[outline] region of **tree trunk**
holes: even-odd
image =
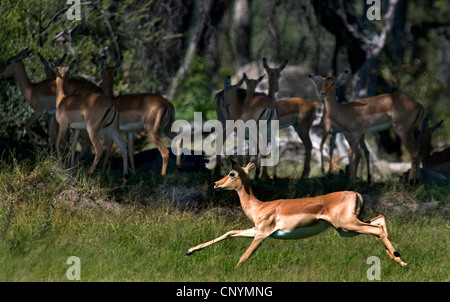
[[[203,38],[210,12],[214,2],[214,0],[203,0],[200,5],[200,9],[197,17],[197,21],[195,26],[194,31],[189,41],[187,50],[185,54],[184,59],[175,76],[172,80],[167,93],[169,99],[172,99],[175,93],[181,79],[183,79],[191,66],[193,57],[196,53]]]
[[[250,10],[251,0],[236,0],[235,3],[233,13],[233,21],[236,32],[236,44],[237,62],[239,68],[251,61],[250,47],[251,23],[251,12]]]

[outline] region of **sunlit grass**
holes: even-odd
[[[67,281],[66,272],[70,265],[66,264],[68,256],[78,256],[81,261],[81,281],[367,281],[367,257],[378,256],[381,262],[381,281],[449,281],[450,269],[448,235],[450,226],[447,217],[441,213],[419,214],[399,214],[370,210],[365,216],[365,220],[382,213],[386,216],[390,239],[395,248],[401,253],[402,259],[410,265],[409,269],[402,268],[386,256],[383,244],[376,237],[362,235],[354,238],[343,238],[331,228],[317,236],[301,240],[290,241],[267,239],[253,256],[238,269],[233,268],[252,240],[244,238],[229,239],[211,246],[188,257],[183,254],[191,247],[215,238],[232,229],[246,229],[252,225],[242,212],[233,192],[211,192],[209,176],[173,172],[164,179],[158,175],[134,174],[126,190],[113,186],[107,178],[63,169],[50,158],[44,158],[33,164],[24,162],[2,165],[0,173],[0,281]],[[276,187],[262,182],[254,188],[264,201],[284,196],[295,197],[318,195],[347,185],[336,176],[327,188],[319,177],[307,180],[283,179]],[[368,187],[362,182],[357,184],[358,190],[375,194],[386,192],[427,202],[432,201],[448,202],[448,186],[420,186],[413,190],[394,184],[376,184]],[[166,185],[191,186],[204,191],[205,205],[182,208],[171,197],[156,201],[151,194],[162,182]],[[78,199],[65,203],[75,195]],[[68,196],[68,192],[79,192]]]

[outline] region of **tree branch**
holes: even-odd
[[[204,0],[201,4],[201,9],[197,18],[197,22],[195,26],[194,32],[189,42],[188,47],[183,62],[179,68],[176,74],[177,74],[172,80],[170,85],[168,89],[168,98],[171,99],[174,95],[181,79],[183,79],[188,71],[192,63],[193,56],[195,55],[196,50],[202,39],[203,35],[206,25],[207,20],[214,2],[214,0]]]

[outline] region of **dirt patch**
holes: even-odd
[[[121,211],[127,207],[112,200],[108,200],[100,198],[96,199],[89,196],[80,192],[74,188],[71,188],[60,193],[56,199],[57,204],[59,202],[63,203],[71,208],[83,210],[97,209],[115,211]]]
[[[405,194],[396,192],[387,192],[380,194],[367,194],[363,195],[364,203],[364,207],[367,209],[371,208],[373,209],[390,212],[394,215],[407,215],[412,213],[425,214],[430,214],[439,213],[448,217],[450,214],[450,206],[441,202],[428,202],[426,203],[418,201]]]

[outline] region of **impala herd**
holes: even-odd
[[[424,107],[407,96],[399,93],[379,95],[341,105],[336,98],[336,88],[346,82],[348,71],[341,73],[337,78],[309,75],[321,96],[322,103],[314,102],[298,97],[277,101],[275,97],[282,72],[288,61],[272,69],[264,57],[262,63],[268,77],[269,87],[268,94],[254,91],[265,75],[257,79],[250,79],[244,74],[242,80],[233,86],[230,77],[226,78],[223,90],[215,95],[215,108],[219,120],[224,126],[227,120],[279,121],[279,128],[294,127],[305,147],[305,155],[302,177],[309,177],[312,146],[310,129],[318,111],[323,111],[321,122],[323,137],[320,147],[322,170],[324,175],[323,145],[329,133],[343,132],[349,144],[349,178],[352,184],[356,179],[357,169],[360,158],[360,145],[365,150],[364,134],[392,128],[399,137],[411,156],[411,167],[407,181],[414,183],[418,182],[421,160],[424,167],[448,174],[450,170],[450,153],[448,149],[439,153],[431,154],[431,135],[442,123],[428,129],[428,121],[424,119],[419,136],[414,135],[424,117]],[[134,131],[145,130],[156,145],[162,157],[162,175],[166,175],[169,158],[169,151],[162,141],[163,134],[172,139],[176,136],[171,130],[175,115],[175,108],[164,96],[149,93],[114,95],[114,74],[122,64],[122,57],[112,66],[108,66],[106,57],[101,57],[102,87],[80,77],[69,77],[76,60],[61,68],[65,55],[55,63],[38,55],[45,68],[47,79],[33,84],[28,77],[22,61],[32,53],[27,49],[8,59],[0,72],[0,77],[15,77],[22,93],[34,111],[24,128],[36,146],[36,135],[30,127],[43,116],[49,115],[49,141],[54,141],[55,117],[59,127],[55,145],[59,159],[61,156],[61,144],[68,129],[74,129],[71,147],[71,165],[74,164],[76,147],[79,134],[83,136],[83,151],[90,140],[96,155],[89,171],[95,169],[106,150],[102,171],[106,168],[113,140],[119,149],[123,160],[123,177],[127,178],[129,162],[133,173],[136,169],[134,162]],[[332,226],[343,236],[347,237],[359,234],[370,234],[380,238],[386,248],[387,255],[401,266],[406,266],[390,242],[384,217],[379,216],[367,222],[361,220],[363,200],[359,193],[345,191],[309,198],[285,199],[266,202],[259,201],[253,193],[249,171],[256,167],[259,176],[258,158],[243,167],[231,159],[232,171],[226,176],[215,183],[214,189],[234,190],[238,193],[243,211],[252,222],[253,228],[245,230],[233,230],[213,240],[188,249],[187,255],[227,238],[238,237],[251,237],[253,241],[238,263],[242,263],[250,257],[266,238],[298,239],[315,235]],[[220,173],[220,154],[217,154],[216,173]],[[370,183],[369,157],[366,152],[368,177]],[[263,166],[262,176],[267,178],[267,167]],[[126,144],[122,139],[119,132],[125,132]],[[180,155],[177,155],[177,166],[181,164]],[[245,81],[247,89],[239,88]],[[272,175],[276,179],[276,165]],[[104,144],[100,139],[101,133],[104,137]],[[251,141],[259,137],[249,137]]]

